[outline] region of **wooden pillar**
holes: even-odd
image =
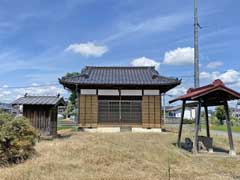
[[[233,156],[237,154],[236,153],[234,149],[233,139],[232,134],[231,125],[229,111],[228,105],[227,101],[224,102],[224,106],[226,117],[226,122],[227,126],[228,134],[230,149],[229,154]]]
[[[76,115],[77,119],[75,123],[78,124],[80,123],[80,89],[79,91],[77,84],[76,86],[77,100],[77,108]]]
[[[193,149],[195,153],[198,153],[198,135],[200,123],[201,109],[201,101],[198,102],[197,110],[196,113],[197,111],[195,122],[195,126],[194,141],[194,146],[193,148],[195,149]]]
[[[122,109],[121,111],[122,104],[121,106],[122,102],[121,91],[121,89],[119,89],[119,119],[120,127],[122,127]]]
[[[205,112],[206,124],[206,132],[208,139],[210,136],[209,123],[208,110],[208,109],[207,105],[204,105]]]
[[[186,102],[187,101],[183,100],[182,105],[182,109],[180,122],[179,127],[178,135],[178,139],[177,143],[178,147],[181,147],[181,140],[182,128],[184,116]]]

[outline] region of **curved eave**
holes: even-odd
[[[59,83],[63,85],[64,87],[74,91],[76,90],[76,87],[78,87],[78,89],[84,88],[89,89],[113,89],[111,88],[118,89],[156,89],[160,89],[162,93],[164,93],[173,88],[181,84],[181,80],[176,80],[176,82],[167,83],[161,84],[95,84],[79,83],[67,82],[61,79],[59,79]]]

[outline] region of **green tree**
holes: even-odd
[[[76,98],[77,100],[77,95],[75,91],[72,91],[68,99],[69,100],[67,106],[66,111],[65,109],[64,115],[65,117],[68,116],[74,115],[74,107],[78,106],[77,105]],[[78,72],[71,72],[73,73],[68,73],[63,77],[67,78],[77,76],[81,74]]]
[[[226,118],[225,111],[224,112],[224,107],[223,106],[219,106],[217,107],[216,108],[216,112],[215,113],[217,118],[220,122],[221,125],[223,125],[223,120],[227,119]]]
[[[71,101],[72,105],[76,106],[74,105],[76,105],[76,101],[77,95],[75,91],[72,91],[69,97],[69,101]],[[73,73],[68,73],[63,77],[67,78],[77,76],[81,74],[78,72],[71,72]]]
[[[64,116],[67,117],[74,115],[74,106],[71,101],[68,101],[68,103],[66,109],[64,113]]]

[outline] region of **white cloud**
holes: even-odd
[[[167,92],[168,95],[173,96],[179,96],[185,94],[187,92],[187,88],[186,88],[182,86],[178,86],[174,88]]]
[[[142,35],[158,32],[164,32],[174,30],[179,26],[185,25],[183,24],[191,21],[191,15],[190,17],[188,13],[175,13],[169,15],[163,16],[159,16],[147,19],[141,18],[134,22],[134,17],[131,18],[132,21],[125,20],[124,22],[119,22],[118,25],[118,32],[109,36],[102,41],[103,42],[108,42],[112,41],[126,37],[127,38],[131,34],[135,34],[139,33]]]
[[[150,59],[145,57],[141,57],[136,59],[135,59],[131,61],[131,65],[136,66],[153,66],[157,69],[159,68],[160,64],[160,63],[152,59]]]
[[[219,67],[223,65],[223,62],[219,61],[212,61],[214,62],[210,62],[209,65],[208,63],[206,67],[212,69],[218,68]]]
[[[222,80],[226,85],[230,85],[234,88],[235,87],[239,87],[240,89],[240,72],[233,69],[228,69],[230,70],[225,71],[227,72],[221,73],[217,71],[213,72],[201,72],[200,74],[200,78],[203,80],[209,82],[207,83],[214,81],[212,80],[218,79]]]
[[[0,88],[0,102],[6,102],[10,103],[20,97],[24,96],[25,93],[27,93],[31,95],[45,95],[43,96],[50,95],[56,95],[59,93],[63,96],[64,96],[68,93],[59,85],[60,86],[52,85],[48,85],[40,87],[35,87],[35,85],[32,86],[34,87],[24,88],[18,88],[14,89],[10,88],[8,90],[8,87],[4,88]]]
[[[38,84],[36,83],[32,83],[32,86],[38,86]]]
[[[64,93],[64,89],[61,87],[53,85],[48,85],[40,87],[36,87],[32,86],[34,87],[25,88],[21,88],[13,90],[13,91],[19,95],[24,95],[26,93],[33,95],[57,95],[58,93],[62,94]]]
[[[178,48],[174,50],[169,51],[165,53],[163,62],[164,64],[173,65],[177,65],[181,66],[186,65],[192,65],[194,62],[194,48],[189,47],[185,47],[183,48]]]
[[[69,45],[65,50],[66,51],[67,51],[82,55],[83,56],[87,57],[91,56],[96,57],[100,57],[108,51],[108,48],[105,46],[103,46],[97,45],[91,42],[87,42],[89,43],[81,43],[77,44],[77,43]]]

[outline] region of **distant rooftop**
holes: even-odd
[[[65,105],[65,102],[63,98],[61,97],[58,96],[60,95],[54,96],[29,96],[26,94],[25,96],[18,99],[13,102],[12,105],[58,105],[62,104],[60,105]]]

